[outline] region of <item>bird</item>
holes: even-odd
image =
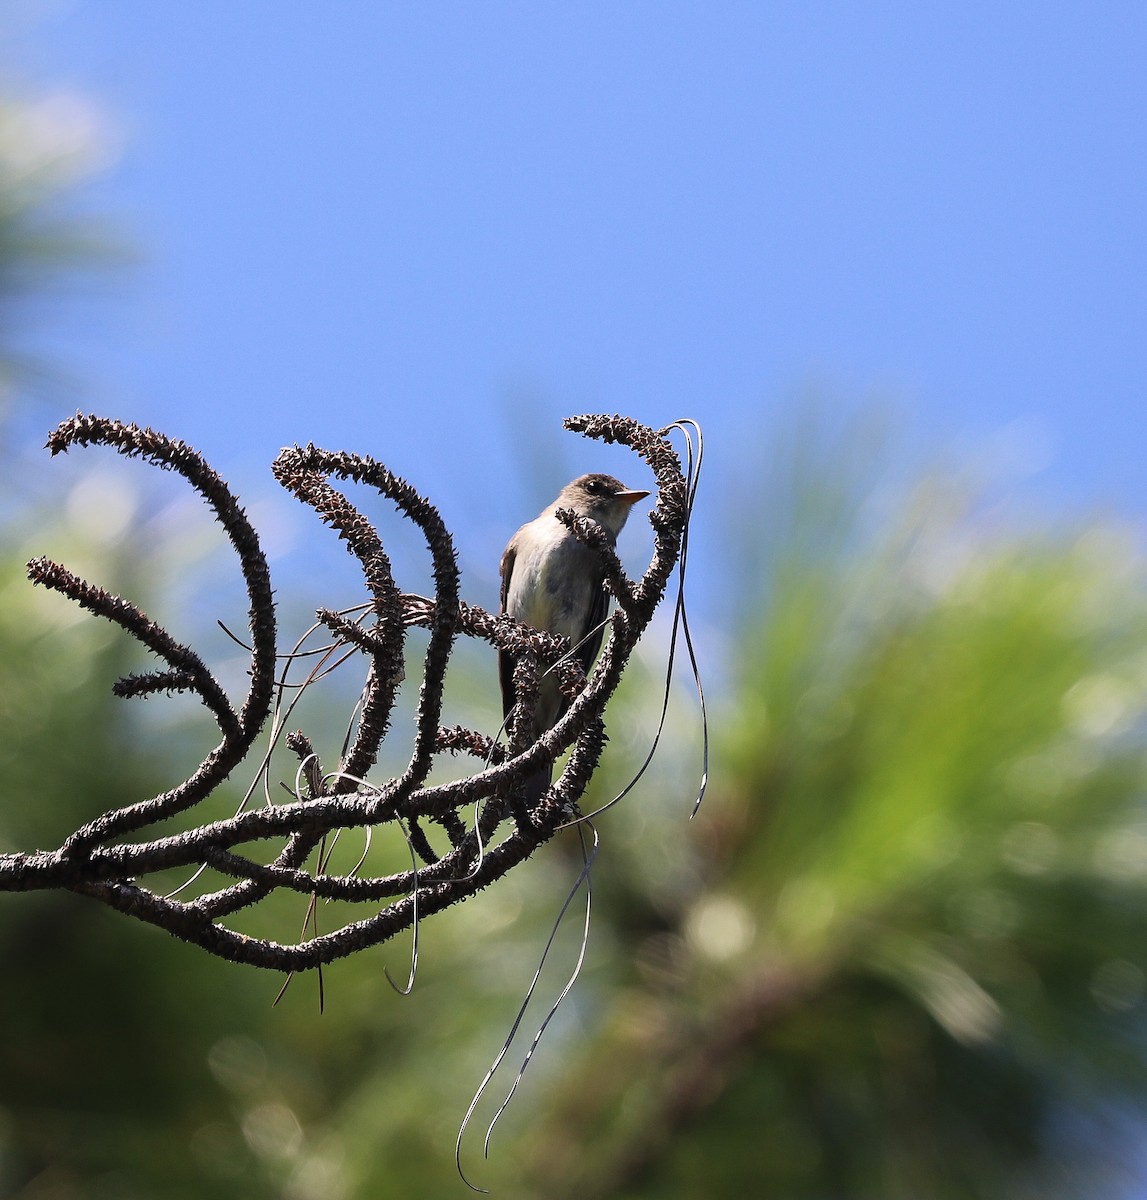
[[[568,527],[557,519],[554,511],[565,508],[598,523],[614,543],[635,504],[649,495],[649,491],[631,489],[609,474],[590,473],[572,480],[538,517],[519,528],[509,542],[501,558],[501,612],[534,629],[567,638],[587,675],[602,645],[604,621],[609,601],[601,558],[593,548],[578,540]],[[555,673],[542,677],[533,717],[532,738],[540,737],[560,719],[570,703],[561,693]],[[508,716],[516,701],[513,677],[515,657],[507,651],[499,651],[499,666],[504,716]],[[529,803],[540,799],[552,779],[552,764],[546,764],[524,782],[524,797]]]

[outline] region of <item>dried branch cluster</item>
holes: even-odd
[[[245,760],[274,710],[277,691],[276,620],[268,568],[255,531],[225,482],[187,445],[152,431],[97,417],[76,416],[56,429],[47,443],[53,454],[97,443],[180,474],[202,494],[238,554],[249,598],[250,688],[237,710],[202,659],[130,603],[42,558],[29,563],[29,578],[119,625],[165,663],[164,669],[119,680],[114,689],[121,696],[193,692],[216,721],[222,738],[190,777],[168,792],[106,812],[75,831],[57,850],[0,855],[0,890],[67,889],[90,896],[227,959],[288,972],[312,968],[387,939],[419,918],[461,901],[502,876],[573,819],[605,745],[603,710],[666,588],[681,551],[687,516],[687,490],[679,458],[664,435],[621,415],[569,418],[566,428],[603,441],[624,443],[644,459],[657,479],[658,499],[652,514],[654,553],[642,579],[630,582],[600,526],[569,512],[558,514],[574,533],[601,554],[615,604],[605,649],[587,681],[565,642],[461,601],[454,544],[437,510],[410,486],[373,459],[308,447],[283,450],[272,467],[278,480],[336,531],[360,566],[370,597],[368,623],[325,609],[316,615],[341,647],[354,647],[369,663],[355,731],[336,769],[324,773],[305,734],[295,731],[281,740],[299,762],[293,795],[162,836],[153,828],[198,806]],[[476,730],[441,726],[444,681],[451,652],[459,635],[483,640],[516,655],[517,715],[526,716],[536,698],[541,672],[555,665],[573,702],[561,721],[528,745],[512,732],[531,723],[511,718],[508,746]],[[378,534],[369,520],[329,481],[333,478],[373,486],[422,530],[432,557],[434,600],[400,593]],[[232,927],[237,916],[283,888],[316,898],[369,904],[370,914],[290,944],[245,935]],[[416,625],[428,630],[412,753],[403,773],[382,783],[366,782],[387,732],[404,670],[405,630]],[[343,829],[375,830],[395,823],[410,847],[411,868],[387,875],[331,872],[324,848]],[[567,764],[549,791],[532,807],[522,800],[522,783],[543,763],[572,748]],[[170,869],[198,872],[215,887],[184,899],[142,881]],[[481,761],[481,770],[454,783],[428,784],[436,756],[462,751]],[[447,850],[438,853],[426,831],[432,825]],[[271,735],[272,750],[279,742],[277,713]]]

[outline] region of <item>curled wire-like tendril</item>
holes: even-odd
[[[690,816],[695,817],[702,803],[708,785],[709,765],[709,736],[707,712],[700,672],[688,622],[684,591],[686,579],[689,529],[703,460],[703,442],[700,426],[692,419],[683,419],[666,427],[661,433],[676,429],[682,432],[686,442],[687,455],[685,476],[687,484],[686,518],[678,564],[677,587],[658,725],[646,756],[623,789],[610,800],[587,814],[581,814],[566,823],[572,825],[592,820],[616,804],[632,791],[653,761],[663,733],[667,716],[679,634],[683,637],[699,702],[702,724],[702,759],[700,783]],[[694,431],[697,441],[695,457],[690,428]]]
[[[488,1125],[483,1141],[483,1156],[487,1157],[494,1127],[511,1102],[539,1044],[562,1002],[572,989],[582,969],[588,944],[592,904],[592,880],[591,869],[600,847],[597,829],[591,823],[592,848],[587,850],[580,826],[582,866],[551,926],[551,930],[509,1032],[476,1091],[459,1127],[455,1149],[455,1164],[459,1175],[471,1190],[484,1193],[488,1190],[477,1186],[466,1175],[461,1162],[462,1145],[470,1122],[482,1098],[509,1052],[534,995],[564,919],[580,891],[585,887],[585,906],[582,932],[574,966],[566,982],[552,1003],[534,1035],[511,1086]]]

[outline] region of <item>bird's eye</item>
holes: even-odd
[[[585,490],[591,495],[599,495],[603,494],[604,490],[602,483],[598,480],[589,480],[585,486]]]

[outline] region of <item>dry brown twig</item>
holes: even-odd
[[[187,780],[157,796],[108,811],[74,831],[58,849],[0,855],[0,890],[65,889],[84,894],[226,959],[287,972],[314,968],[389,938],[426,916],[459,902],[500,878],[581,813],[579,806],[606,742],[603,711],[681,556],[691,499],[679,458],[665,434],[622,416],[580,416],[566,420],[566,428],[605,442],[624,443],[645,461],[657,480],[653,555],[641,580],[630,582],[595,524],[567,514],[570,529],[603,555],[615,604],[605,649],[587,680],[571,657],[560,663],[564,687],[577,697],[559,722],[531,745],[511,736],[508,749],[480,731],[440,725],[446,668],[458,636],[477,638],[518,655],[518,709],[524,715],[544,672],[569,650],[564,642],[462,602],[453,542],[437,510],[424,498],[374,459],[310,447],[284,449],[272,465],[277,479],[336,531],[361,568],[371,599],[357,618],[321,609],[316,616],[334,639],[312,677],[343,657],[367,657],[367,677],[353,733],[335,770],[323,772],[305,733],[284,735],[275,696],[287,690],[276,678],[276,619],[268,569],[255,532],[230,489],[194,449],[161,434],[104,418],[77,416],[58,426],[47,443],[52,454],[97,443],[180,474],[204,497],[238,555],[249,598],[250,659],[248,696],[237,710],[201,658],[132,605],[43,558],[28,564],[31,580],[118,624],[166,664],[162,670],[118,680],[114,690],[123,697],[178,691],[196,694],[219,727],[221,740]],[[153,828],[197,809],[249,755],[273,713],[271,746],[259,774],[269,781],[272,756],[281,744],[296,758],[294,793],[284,802],[266,802],[171,834]],[[373,524],[329,480],[333,478],[374,487],[422,530],[433,561],[434,599],[400,593]],[[370,906],[369,914],[291,944],[250,936],[232,928],[234,918],[281,890]],[[403,672],[406,628],[428,629],[411,756],[405,770],[382,783],[366,782],[389,726]],[[342,830],[373,830],[394,825],[410,847],[410,868],[378,877],[330,869],[329,847]],[[521,800],[522,784],[542,762],[571,750],[565,769],[540,801],[527,808]],[[481,770],[453,783],[427,782],[436,757],[461,751],[481,761]],[[185,898],[148,885],[148,878],[173,869],[193,871],[201,890]],[[449,848],[439,854],[425,832],[432,824]]]

